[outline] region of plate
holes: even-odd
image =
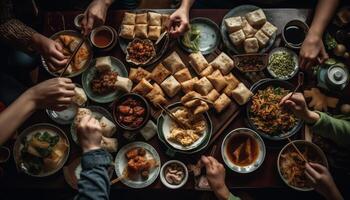
[[[69,77],[69,78],[77,76],[84,72],[88,67],[93,57],[92,45],[91,44],[89,40],[86,40],[85,45],[86,45],[89,52],[89,56],[87,61],[85,64],[82,68],[82,69],[74,73],[67,75],[62,75],[65,77]],[[79,38],[83,38],[83,37],[79,32],[72,30],[66,30],[55,33],[49,38],[51,39],[57,39],[59,35],[69,35],[74,36]],[[60,75],[61,74],[57,73],[52,72],[49,70],[45,60],[41,55],[41,61],[43,66],[49,74],[56,77]]]
[[[228,134],[225,137],[222,143],[221,150],[221,154],[224,161],[227,167],[228,167],[232,170],[238,173],[250,173],[258,169],[264,161],[266,153],[266,148],[264,143],[261,137],[254,131],[250,129],[246,128],[240,128],[233,130]],[[248,135],[255,139],[259,147],[259,154],[255,160],[254,162],[249,165],[245,166],[240,166],[235,164],[229,160],[226,149],[228,143],[233,136],[238,135],[236,134],[241,134]]]
[[[146,151],[146,156],[148,157],[152,157],[158,162],[158,166],[150,171],[148,180],[144,180],[143,181],[141,177],[139,177],[135,180],[131,180],[126,178],[122,179],[121,180],[122,183],[129,187],[134,188],[144,188],[148,186],[154,182],[157,178],[159,174],[160,170],[161,163],[160,158],[156,150],[150,145],[144,142],[133,142],[122,147],[117,154],[116,158],[115,159],[115,170],[117,177],[121,177],[123,173],[123,171],[127,165],[127,160],[125,156],[125,153],[131,149],[137,147],[141,147],[145,149]]]
[[[228,49],[229,49],[230,53],[235,54],[245,54],[245,53],[244,49],[236,48],[231,42],[229,38],[229,35],[224,22],[224,19],[231,17],[239,16],[243,16],[247,13],[261,8],[258,7],[253,5],[242,5],[234,8],[227,13],[224,17],[221,24],[221,35],[223,39],[223,42]],[[268,51],[273,45],[276,38],[276,34],[277,33],[273,34],[268,43],[264,48],[260,49],[258,53],[264,53]],[[267,19],[270,23],[275,24],[274,20],[270,14],[270,13],[264,11],[265,15]]]
[[[87,109],[91,110],[92,114],[92,115],[95,119],[100,120],[103,116],[107,118],[109,120],[113,122],[113,118],[111,114],[105,108],[98,106],[88,106]],[[79,145],[78,139],[77,136],[75,122],[71,123],[71,127],[70,130],[73,141],[78,145]]]
[[[288,80],[294,77],[297,73],[299,69],[298,59],[298,55],[293,51],[287,48],[283,47],[277,47],[279,48],[275,48],[270,52],[268,62],[270,63],[271,58],[273,54],[283,52],[285,52],[289,54],[293,57],[293,61],[295,62],[294,71],[288,75],[286,76],[277,76],[270,68],[268,63],[267,67],[267,70],[271,76],[277,79],[282,80]]]
[[[249,110],[252,105],[252,101],[250,99],[249,101],[246,105],[246,112],[247,122],[249,126],[250,127],[264,138],[276,141],[285,139],[292,136],[297,133],[301,129],[303,125],[303,121],[299,119],[296,125],[289,131],[285,133],[278,135],[270,135],[258,130],[257,128],[250,119],[250,114]],[[266,89],[264,88],[266,88],[270,86],[279,87],[292,91],[296,88],[292,84],[286,81],[270,79],[264,79],[252,85],[250,89],[254,95],[258,90]]]
[[[18,169],[28,175],[35,177],[46,177],[51,175],[57,172],[63,167],[69,156],[70,148],[70,144],[68,139],[65,133],[59,128],[58,127],[48,123],[40,123],[31,126],[22,131],[22,132],[17,139],[14,145],[13,153],[15,162]],[[40,173],[41,174],[35,174],[31,173],[27,170],[24,167],[21,163],[21,151],[24,147],[22,143],[26,138],[27,136],[31,136],[38,131],[42,132],[46,131],[50,134],[60,135],[61,139],[65,140],[68,145],[66,152],[58,165],[58,167],[49,171]]]
[[[209,116],[207,112],[203,114],[206,121],[207,127],[205,133],[203,133],[202,137],[194,143],[188,147],[183,147],[182,145],[169,141],[167,138],[170,132],[170,124],[171,120],[168,115],[163,114],[159,115],[157,122],[158,138],[167,146],[169,151],[170,150],[176,152],[188,154],[192,154],[202,150],[207,146],[210,140],[212,133],[212,123]],[[183,105],[179,102],[172,104],[167,107],[170,111],[171,110],[178,108]]]
[[[113,92],[103,95],[97,94],[92,91],[91,88],[90,84],[97,71],[95,67],[96,59],[94,59],[91,63],[89,69],[84,72],[82,76],[82,85],[84,90],[89,98],[98,103],[108,103],[113,101],[119,96],[123,93],[122,92],[117,90]],[[112,70],[117,72],[119,76],[124,77],[128,77],[128,73],[126,68],[124,64],[118,59],[112,56],[110,56],[112,65]]]
[[[210,54],[211,53],[216,50],[220,42],[221,37],[220,34],[220,30],[217,24],[211,20],[207,18],[201,17],[197,17],[199,18],[195,18],[190,21],[191,26],[196,26],[200,31],[199,47],[199,51],[204,55]],[[178,42],[182,48],[186,51],[190,53],[194,52],[194,51],[184,45],[181,40],[183,36],[178,38]]]
[[[75,117],[76,113],[78,109],[78,107],[76,104],[72,104],[65,109],[66,110],[61,111],[57,111],[46,109],[46,112],[49,117],[54,121],[59,124],[64,125],[72,123]]]

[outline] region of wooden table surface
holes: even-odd
[[[265,141],[267,149],[266,157],[264,162],[257,171],[249,174],[239,174],[231,171],[227,168],[226,182],[229,188],[287,188],[280,178],[277,169],[277,157],[280,150],[286,142],[272,143],[269,141]],[[26,176],[26,175],[17,173],[12,160],[5,167],[6,174],[2,178],[0,185],[3,189],[9,188],[14,189],[70,189],[64,179],[62,170],[50,177],[38,179]],[[265,12],[270,12],[276,20],[275,24],[278,28],[278,35],[274,46],[280,46],[280,33],[285,23],[293,19],[298,19],[306,21],[311,14],[309,10],[303,9],[265,9]],[[155,135],[149,143],[155,147],[159,154],[163,164],[166,160],[173,159],[178,159],[186,163],[195,163],[201,155],[210,152],[210,148],[206,149],[205,151],[192,156],[186,156],[176,155],[172,158],[165,155],[165,148]],[[63,29],[62,20],[59,13],[47,13],[45,19],[44,34],[48,36]],[[230,10],[211,10],[192,10],[190,14],[191,18],[198,17],[206,17],[216,22],[220,27],[223,16]],[[235,128],[246,127],[244,123],[244,115],[240,114],[225,130],[215,144],[217,145],[215,156],[219,161],[223,163],[221,156],[220,149],[222,141],[225,135]],[[34,114],[21,128],[22,129],[35,123],[44,122],[55,124],[56,123],[49,119],[43,110]],[[123,15],[123,11],[110,11],[107,18],[106,24],[118,29],[120,23]],[[67,164],[75,157],[80,154],[79,148],[71,139],[69,130],[70,126],[66,125],[58,125],[66,132],[69,138],[72,146],[70,156]],[[111,55],[116,57],[123,61],[128,68],[124,55],[117,44],[111,51],[104,53],[96,52],[94,56],[105,55]],[[64,17],[65,25],[65,29],[74,29],[73,22],[74,17],[79,13],[76,12],[60,12]],[[190,190],[194,188],[194,183],[193,176],[190,176],[188,183],[181,189]],[[155,189],[160,189],[165,188],[162,184],[159,178],[148,188]],[[43,68],[40,72],[40,79],[46,79],[51,78]],[[112,186],[112,190],[121,188],[126,189],[125,185],[119,183]],[[81,84],[80,76],[73,78],[73,81]],[[121,144],[126,143],[121,139]],[[119,132],[118,138],[122,138]],[[301,137],[299,132],[297,137]],[[102,106],[108,107],[107,104]]]

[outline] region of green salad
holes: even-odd
[[[182,36],[181,41],[184,46],[190,49],[195,52],[198,52],[199,50],[200,33],[200,29],[197,26],[193,25],[189,28],[191,29],[188,31]]]

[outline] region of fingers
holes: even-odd
[[[311,163],[310,161],[309,165],[318,172],[324,172],[329,170],[324,166],[320,164],[316,163]]]
[[[66,65],[66,64],[68,60],[66,59],[59,60],[54,57],[49,57],[48,59],[49,61],[55,68],[60,67]]]
[[[308,163],[305,164],[306,170],[306,171],[314,180],[318,180],[319,179],[321,175]]]
[[[320,64],[324,63],[328,58],[329,60],[329,57],[324,47],[322,48],[321,49],[321,50],[319,58],[319,64]]]
[[[290,93],[288,94],[282,98],[282,99],[279,104],[279,105],[283,105],[285,102],[285,101],[289,99],[292,94],[293,93]]]
[[[91,31],[93,27],[94,23],[94,18],[89,15],[91,14],[87,13],[88,17],[87,16],[87,21],[84,31],[84,35],[87,36]]]
[[[56,59],[61,61],[65,59],[65,57],[62,52],[62,48],[56,41],[54,44],[54,48],[51,48],[50,55]]]
[[[87,13],[85,13],[83,18],[81,22],[82,30],[83,35],[87,30],[86,29],[88,19],[87,18]]]
[[[57,102],[60,104],[64,104],[68,105],[72,102],[72,98],[70,97],[59,97],[61,98],[57,99]]]
[[[306,171],[305,170],[305,174],[308,179],[313,183],[311,184],[316,184],[316,180]]]

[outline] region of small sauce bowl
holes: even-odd
[[[107,26],[101,26],[92,30],[91,34],[90,35],[90,39],[93,45],[98,48],[101,49],[105,49],[111,46],[115,40],[115,33],[111,27]]]

